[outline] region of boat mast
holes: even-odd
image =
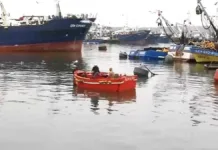
[[[216,40],[218,40],[218,31],[215,26],[213,22],[205,9],[201,2],[201,0],[197,0],[198,5],[196,9],[196,14],[198,15],[202,14],[200,15],[205,15],[209,21],[210,24],[215,32],[216,36]]]
[[[57,17],[62,18],[62,15],[60,7],[59,0],[57,0],[56,3],[56,12],[57,10],[56,14],[57,12],[56,16],[59,16]]]
[[[2,12],[1,16],[3,21],[3,25],[6,26],[7,26],[7,15],[6,11],[2,2],[0,0],[0,5]]]
[[[170,31],[172,35],[170,36],[175,36],[179,37],[179,36],[175,30],[173,28],[171,23],[170,25],[170,22],[162,15],[162,11],[159,10],[158,13],[158,20],[156,21],[160,20],[160,26],[163,26],[162,21],[163,19],[165,23]]]

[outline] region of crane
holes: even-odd
[[[8,25],[7,18],[9,16],[6,12],[6,11],[2,2],[0,0],[0,5],[2,12],[1,17],[3,21],[3,25],[6,26]]]
[[[203,5],[201,2],[201,0],[197,0],[197,4],[198,4],[196,8],[196,13],[197,15],[201,15],[201,18],[202,24],[205,29],[209,29],[210,27],[211,26],[214,32],[215,32],[216,40],[218,40],[218,31],[209,15],[208,14]],[[204,14],[205,17],[206,15],[207,20],[209,20],[210,25],[209,27],[205,28],[207,27],[204,27],[203,23],[203,19],[202,19]]]
[[[175,39],[172,38],[173,37],[177,38],[176,39],[179,38],[181,43],[180,34],[180,32],[178,28],[174,27],[172,23],[171,25],[170,22],[162,15],[162,11],[158,10],[158,17],[157,22],[159,27],[160,25],[163,29],[163,30],[168,38],[172,40],[172,42],[176,43],[174,42],[176,42]],[[166,25],[168,30],[169,30],[170,34],[169,35],[164,27],[162,22],[164,21]]]

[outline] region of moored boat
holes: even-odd
[[[206,48],[198,47],[192,47],[190,51],[192,52],[194,57],[196,61],[196,62],[201,63],[217,62],[216,63],[218,62],[218,50]]]
[[[136,51],[134,50],[130,51],[129,55],[129,59],[140,59],[144,60],[142,59],[155,60],[160,60],[165,58],[168,52],[168,48],[154,47],[147,47],[149,48],[145,48],[142,50],[136,50]]]
[[[191,49],[192,45],[174,45],[170,46],[169,50],[168,55],[172,57],[174,61],[184,61],[186,62],[195,61],[195,59],[192,53],[191,54]]]
[[[108,73],[102,72],[97,77],[93,78],[92,74],[93,73],[84,71],[78,70],[76,71],[75,71],[73,76],[74,80],[74,84],[80,88],[97,90],[102,91],[115,92],[119,92],[135,89],[136,86],[137,76],[133,75],[134,76],[118,75],[117,75],[112,78],[108,77]]]
[[[107,46],[105,45],[100,45],[98,48],[99,51],[106,51],[107,50]]]
[[[58,1],[56,7],[57,11],[57,15],[52,17],[38,16],[22,16],[21,18],[17,19],[10,20],[9,16],[6,12],[2,3],[0,2],[2,10],[2,22],[3,22],[0,26],[0,52],[37,52],[49,52],[77,51],[81,51],[82,45],[83,39],[84,41],[86,35],[92,24],[95,20],[95,18],[88,18],[88,16],[83,16],[79,17],[73,16],[62,16]]]
[[[122,59],[127,59],[128,58],[128,54],[125,52],[120,52],[119,54],[119,58]]]

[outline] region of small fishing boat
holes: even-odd
[[[99,51],[106,51],[107,49],[108,48],[104,45],[100,45],[98,48]]]
[[[120,52],[119,54],[119,58],[122,59],[127,59],[128,58],[128,54],[125,52]]]
[[[194,46],[190,45],[172,45],[171,47],[170,45],[169,51],[167,57],[173,57],[171,58],[175,61],[181,61],[188,62],[195,61],[195,59],[192,53],[191,52],[191,48]]]
[[[75,71],[73,76],[74,80],[74,85],[75,85],[80,88],[96,90],[102,91],[113,92],[119,92],[135,89],[136,86],[137,76],[133,75],[133,76],[122,75],[114,74],[116,75],[112,78],[108,77],[108,73],[102,72],[96,77],[93,77],[91,72],[81,71],[83,70],[79,70]]]
[[[158,47],[147,47],[149,48],[145,48],[142,50],[134,50],[130,51],[129,58],[130,59],[141,59],[145,60],[143,59],[154,60],[158,60],[165,59],[166,56],[168,52],[168,48],[162,47],[164,48]]]

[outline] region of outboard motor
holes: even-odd
[[[154,73],[148,68],[144,65],[139,64],[141,65],[139,67],[135,67],[133,72],[135,76],[136,75],[139,77],[144,77],[148,78],[150,73],[152,75],[150,76],[158,75]]]
[[[139,77],[148,77],[149,72],[145,67],[140,64],[140,66],[139,67],[135,67],[133,72],[135,76],[136,75]]]

